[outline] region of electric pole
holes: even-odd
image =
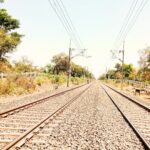
[[[76,57],[79,56],[83,56],[83,54],[85,50],[84,48],[80,53],[79,53],[73,56],[72,55],[72,51],[76,49],[71,48],[71,41],[70,39],[69,48],[69,54],[68,61],[67,74],[67,86],[68,88],[70,84],[71,70],[71,60]]]
[[[107,79],[107,66],[106,68],[105,79]]]
[[[68,63],[67,76],[67,86],[68,88],[70,83],[71,69],[71,51],[72,53],[71,45],[71,41],[70,39],[69,50],[69,54]]]
[[[122,53],[122,58],[121,59],[117,57],[115,53],[111,50],[110,52],[113,54],[114,59],[116,59],[116,58],[122,63],[121,72],[121,90],[123,90],[124,74],[124,70],[123,69],[124,65],[124,61],[125,49],[125,41],[123,41],[123,46],[122,50],[119,50],[119,53]],[[108,77],[109,79],[109,74]]]
[[[123,86],[124,76],[124,69],[123,71],[124,63],[124,55],[125,47],[124,49],[125,45],[125,41],[123,41],[123,48],[121,52],[122,52],[122,75],[121,86],[121,90],[123,90]]]

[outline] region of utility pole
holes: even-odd
[[[73,56],[72,55],[72,51],[76,49],[71,48],[71,41],[70,39],[69,48],[69,53],[68,62],[67,75],[67,86],[68,88],[70,84],[71,70],[71,60],[76,57],[79,56],[83,56],[83,54],[85,50],[84,48],[80,53],[79,53]]]
[[[69,50],[69,54],[68,63],[67,76],[67,86],[68,88],[70,83],[71,69],[71,51],[72,53],[71,45],[71,41],[70,39]]]
[[[123,48],[121,52],[122,52],[122,75],[121,86],[121,90],[123,90],[123,86],[124,78],[124,73],[123,69],[124,63],[124,57],[125,45],[125,41],[123,41]]]
[[[123,65],[124,67],[124,62],[125,48],[125,41],[123,41],[123,49],[118,51],[120,52],[118,53],[122,53],[122,59],[118,58],[115,53],[111,50],[110,51],[113,55],[114,59],[116,59],[117,58],[120,62],[121,60],[122,65],[121,70],[121,75],[122,73],[121,78],[121,90],[123,90],[123,86],[124,76]],[[109,79],[109,74],[108,77]]]
[[[107,66],[106,68],[105,79],[107,79]]]
[[[87,74],[87,82],[89,82],[89,78],[88,73],[89,69],[88,68],[88,62],[87,65],[87,70],[86,68]],[[86,59],[93,57],[91,56],[86,56]]]

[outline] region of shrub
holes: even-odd
[[[21,76],[16,79],[16,84],[18,87],[22,87],[23,89],[27,91],[31,91],[35,89],[35,85],[32,79],[29,78],[24,76]]]
[[[51,76],[50,79],[52,84],[56,84],[60,85],[66,82],[66,76],[62,75],[53,75],[55,76]]]
[[[44,76],[38,76],[40,77],[36,77],[34,80],[34,83],[39,86],[40,86],[45,83],[48,83],[49,82],[48,77]]]
[[[9,77],[5,79],[1,79],[0,82],[0,93],[1,95],[8,94],[16,94],[18,95],[33,91],[34,89],[35,91],[35,87],[36,87],[32,79],[29,78],[24,76],[9,76]]]
[[[10,83],[7,79],[3,79],[1,80],[0,81],[0,94],[9,94],[13,91],[14,87],[14,83]]]
[[[79,84],[84,82],[86,80],[82,77],[78,78],[80,77],[71,77],[71,82],[74,84]]]
[[[78,79],[77,77],[71,77],[71,82],[74,84],[79,84]]]

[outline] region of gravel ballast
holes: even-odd
[[[110,94],[113,99],[113,100],[119,107],[126,116],[138,131],[143,137],[146,141],[148,145],[149,144],[150,146],[150,112],[144,109],[138,105],[132,102],[119,94],[115,92],[109,88],[105,86],[105,88],[109,94]]]
[[[59,88],[59,89],[54,90],[54,89],[52,90],[48,89],[43,92],[37,93],[35,93],[25,96],[20,97],[22,98],[18,97],[11,97],[7,100],[5,102],[4,98],[3,100],[0,100],[0,113],[7,110],[17,107],[27,104],[31,102],[33,102],[37,100],[37,99],[41,99],[49,96],[53,94],[55,94],[63,91],[66,90],[76,87],[78,86],[75,85],[73,85],[69,87],[64,87],[64,86]]]
[[[9,115],[5,118],[0,118],[0,149],[7,145],[12,141],[14,140],[26,131],[33,127],[34,126],[49,115],[50,115],[53,113],[77,95],[83,91],[89,86],[87,85],[85,86],[83,86],[72,91],[69,91],[63,94],[56,97],[54,97],[48,100],[33,106],[25,109],[19,112]],[[21,130],[21,134],[20,132]]]
[[[104,91],[100,87],[99,83],[96,83],[85,93],[66,110],[55,120],[49,124],[22,147],[21,149],[26,150],[49,150],[54,149],[58,150],[62,149],[67,150],[85,149],[98,150],[142,150],[144,149],[141,143],[137,137],[129,126],[124,120],[121,115],[110,100]]]

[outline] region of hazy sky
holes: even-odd
[[[80,65],[88,65],[89,70],[90,70],[97,76],[106,71],[106,67],[111,68],[118,60],[110,60],[111,56],[110,51],[113,47],[113,44],[118,33],[123,23],[125,17],[133,0],[63,0],[64,3],[68,11],[70,17],[79,34],[82,41],[85,47],[88,51],[88,55],[93,56],[85,62],[81,56],[73,60]],[[1,4],[0,3],[0,7],[7,9],[9,14],[16,18],[20,20],[21,25],[19,31],[20,33],[25,35],[22,40],[22,42],[15,52],[11,57],[13,59],[18,59],[23,56],[27,56],[35,65],[42,66],[50,62],[52,56],[58,53],[63,51],[68,53],[69,42],[69,38],[65,30],[52,9],[49,4],[47,0],[5,0],[5,3]],[[135,25],[129,34],[126,40],[125,45],[125,63],[131,63],[137,66],[138,57],[138,50],[150,45],[150,21],[149,17],[150,13],[150,4],[149,1],[141,14]]]

